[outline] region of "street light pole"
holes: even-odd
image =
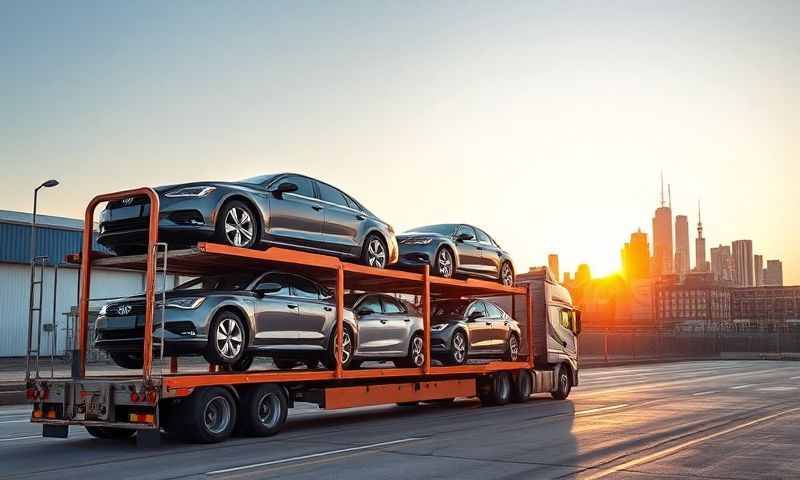
[[[34,189],[33,207],[32,216],[30,238],[30,260],[31,272],[29,296],[29,310],[28,337],[26,359],[26,384],[29,379],[30,369],[30,355],[32,343],[33,314],[34,298],[35,265],[36,253],[36,219],[38,191],[42,188],[51,188],[56,186],[60,183],[57,180],[51,179],[44,182]],[[37,332],[38,336],[41,332]]]

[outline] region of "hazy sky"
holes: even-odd
[[[659,170],[672,185],[673,211],[688,214],[693,239],[697,199],[701,199],[708,247],[740,238],[752,238],[755,253],[783,260],[785,283],[800,284],[800,144],[800,2],[631,1],[627,2],[216,2],[84,2],[3,2],[0,6],[0,165],[3,175],[0,209],[30,210],[31,189],[44,179],[56,176],[63,185],[42,195],[41,208],[44,213],[78,217],[93,194],[131,187],[207,179],[236,179],[267,172],[300,171],[340,186],[400,230],[435,222],[467,221],[482,226],[513,254],[519,270],[546,262],[546,253],[559,253],[563,271],[587,261],[599,275],[619,268],[619,249],[638,226],[651,235],[651,217],[657,204]]]

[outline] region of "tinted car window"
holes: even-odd
[[[320,199],[334,204],[343,206],[350,207],[350,205],[346,197],[343,193],[336,189],[324,183],[318,182],[317,184],[319,188],[320,195]]]
[[[258,283],[276,283],[282,286],[281,290],[277,292],[269,293],[269,295],[284,296],[291,296],[290,286],[291,284],[291,279],[289,275],[278,273],[272,273],[266,275],[259,280]]]
[[[490,302],[485,302],[485,307],[489,316],[489,317],[496,318],[502,318],[503,314],[502,310]]]
[[[383,309],[384,313],[390,314],[397,313],[403,313],[404,310],[400,303],[390,298],[382,297],[381,300],[383,305]]]
[[[458,236],[462,234],[467,234],[472,236],[472,240],[477,239],[475,231],[472,227],[464,225],[460,225],[457,231],[456,236]]]
[[[312,282],[304,278],[295,276],[292,280],[293,282],[295,296],[303,298],[314,299],[319,299],[319,290],[316,285]]]
[[[366,296],[359,304],[358,307],[359,310],[366,308],[370,310],[374,313],[381,313],[382,309],[379,298],[373,295]]]
[[[242,275],[216,275],[199,277],[186,282],[175,287],[175,290],[224,290],[233,291],[246,289],[256,278],[258,274],[244,274]]]
[[[472,313],[476,311],[481,312],[484,316],[488,316],[486,309],[484,307],[483,302],[477,301],[472,304],[466,313],[466,316],[469,317]]]
[[[489,236],[485,232],[481,230],[476,228],[475,230],[477,233],[477,238],[480,243],[491,245],[492,243]]]
[[[433,302],[431,306],[431,316],[458,316],[463,315],[465,310],[470,302],[467,300],[448,300],[444,301]]]
[[[278,181],[279,184],[285,182],[297,184],[298,190],[292,193],[312,198],[315,198],[313,183],[309,178],[297,176],[289,176]]]

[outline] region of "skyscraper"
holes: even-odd
[[[651,272],[654,276],[671,273],[673,269],[673,248],[672,227],[671,198],[669,206],[665,203],[663,185],[663,173],[661,179],[661,194],[660,207],[656,209],[655,214],[652,220],[653,230],[653,262]]]
[[[631,281],[649,277],[649,252],[650,250],[647,235],[640,229],[630,235],[630,241],[624,244],[621,255],[623,275],[626,280]]]
[[[695,243],[695,251],[696,255],[695,262],[695,271],[700,272],[704,272],[708,271],[708,267],[706,263],[705,239],[703,236],[703,230],[701,218],[700,206],[698,201],[698,213],[697,236]]]
[[[675,272],[682,276],[686,274],[690,271],[690,258],[688,224],[688,217],[684,215],[679,215],[675,217],[675,255],[674,259],[675,263]]]
[[[783,286],[782,268],[782,264],[780,260],[767,260],[767,267],[765,273],[764,284],[770,286]]]
[[[548,254],[548,266],[552,274],[556,280],[560,282],[561,280],[559,268],[559,260],[557,254]]]
[[[764,283],[763,255],[754,255],[754,278],[755,286],[762,286]]]
[[[715,280],[726,282],[733,280],[731,251],[730,246],[724,245],[720,245],[717,247],[710,249],[711,267]]]
[[[734,284],[738,286],[746,287],[754,285],[752,240],[737,240],[732,242],[732,253],[734,268]]]
[[[579,264],[575,276],[575,284],[582,285],[592,280],[589,264]]]

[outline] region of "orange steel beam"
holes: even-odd
[[[84,377],[86,368],[86,356],[88,340],[88,320],[91,276],[93,228],[94,214],[97,204],[138,196],[147,196],[150,202],[150,208],[145,291],[146,306],[145,315],[145,332],[152,332],[154,305],[155,265],[155,245],[158,240],[159,197],[152,188],[143,187],[139,188],[95,196],[88,204],[85,211],[81,256],[79,316],[77,328],[79,365],[78,377]],[[150,380],[152,364],[152,336],[145,333],[144,338],[143,367],[143,375],[145,382]]]
[[[534,362],[534,332],[533,325],[534,321],[533,316],[533,295],[531,285],[529,282],[527,286],[526,304],[527,310],[527,320],[528,352],[528,362],[529,368],[533,368]]]
[[[431,338],[430,334],[431,330],[430,315],[430,267],[426,264],[424,268],[423,279],[422,305],[423,327],[424,356],[423,373],[427,375],[430,374],[431,364]]]
[[[343,374],[342,357],[343,359],[343,346],[344,302],[344,271],[341,265],[337,268],[336,283],[336,344],[337,348],[335,357],[336,361],[336,378],[341,378]],[[355,353],[355,339],[351,338],[351,347]]]
[[[476,380],[472,379],[462,379],[375,385],[325,388],[324,409],[338,409],[405,402],[444,399],[462,397],[472,397],[476,395]]]

